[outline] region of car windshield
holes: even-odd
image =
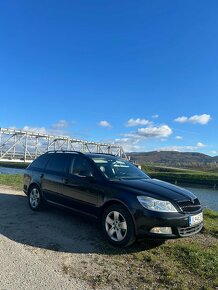
[[[146,174],[131,163],[125,160],[116,157],[110,156],[102,156],[96,157],[92,157],[93,160],[97,166],[101,171],[104,175],[107,178],[111,180],[122,179],[147,179],[149,178]]]

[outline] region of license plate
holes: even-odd
[[[189,226],[191,226],[202,222],[203,220],[203,213],[199,213],[199,214],[193,216],[189,216]]]

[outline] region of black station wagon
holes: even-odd
[[[127,246],[132,244],[138,238],[143,238],[147,237],[151,238],[158,237],[162,239],[185,237],[198,233],[203,228],[203,221],[202,208],[198,199],[194,194],[186,190],[171,184],[156,179],[152,179],[130,162],[115,156],[108,154],[101,154],[95,153],[84,154],[80,152],[72,151],[55,151],[53,152],[48,152],[38,157],[27,169],[24,175],[24,191],[27,195],[30,208],[35,211],[41,210],[46,203],[57,206],[60,206],[98,219],[101,223],[106,237],[112,244],[120,246]]]

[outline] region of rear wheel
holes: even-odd
[[[116,204],[117,205],[113,205],[106,209],[103,215],[102,222],[102,227],[108,241],[114,245],[126,247],[134,243],[136,238],[135,237],[134,222],[133,224],[132,218],[129,212],[124,206]]]
[[[42,210],[44,204],[44,200],[40,188],[36,186],[35,185],[30,188],[30,191],[28,195],[28,201],[30,208],[34,211],[38,211]]]

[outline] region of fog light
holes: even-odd
[[[160,234],[172,234],[172,231],[171,227],[155,227],[150,230],[151,233]]]

